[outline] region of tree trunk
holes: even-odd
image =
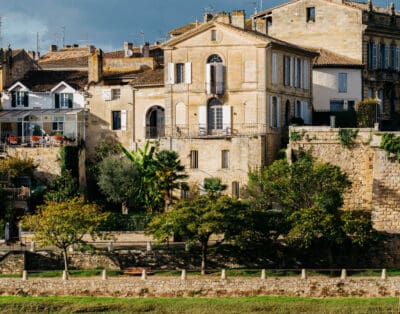
[[[207,249],[208,241],[201,243],[202,247],[201,262],[201,275],[205,275],[206,274],[207,258]]]
[[[64,247],[63,250],[64,267],[65,272],[68,274],[68,260],[67,251],[67,247]]]

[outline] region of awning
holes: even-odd
[[[81,108],[82,109],[43,109],[21,110],[0,110],[0,122],[17,122],[26,117],[31,115],[40,116],[47,116],[52,115],[56,116],[65,115],[76,115],[85,110]]]

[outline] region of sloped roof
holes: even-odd
[[[37,92],[44,92],[49,91],[53,88],[58,84],[63,81],[75,89],[80,90],[84,88],[88,83],[88,71],[54,71],[32,70],[27,73],[23,78],[19,80],[20,82],[31,90]]]
[[[109,59],[116,58],[124,58],[125,56],[125,51],[123,50],[116,50],[118,51],[105,52],[104,54],[104,58],[111,58]],[[149,47],[149,51],[150,57],[159,49],[161,49],[159,45],[152,45]],[[132,49],[133,53],[132,58],[137,57],[141,57],[140,47],[133,47]]]
[[[129,83],[130,85],[139,87],[140,86],[163,86],[164,84],[164,69],[162,68],[158,68],[158,69],[140,72],[134,75],[133,79]]]
[[[72,47],[70,48],[62,48],[57,51],[49,52],[42,56],[38,62],[42,68],[74,68],[81,67],[79,68],[88,67],[88,56],[90,55],[90,51],[89,47]]]
[[[314,67],[362,67],[363,65],[360,61],[344,56],[340,55],[328,50],[320,48],[308,48],[308,49],[316,52],[320,55],[314,58]]]
[[[203,23],[197,22],[192,22],[176,28],[168,32],[169,35],[174,36],[178,36],[191,30],[196,28],[202,24]]]
[[[16,57],[17,55],[23,51],[25,50],[23,49],[13,49],[12,52],[12,58]]]

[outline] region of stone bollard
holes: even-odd
[[[25,270],[23,270],[22,276],[22,280],[25,281],[28,279],[28,272]]]
[[[70,245],[68,248],[69,253],[70,252],[74,252],[74,245]]]
[[[30,250],[31,252],[35,252],[35,241],[33,241],[31,242],[31,246]]]
[[[221,271],[221,278],[222,280],[226,280],[226,271],[227,270],[223,269]]]
[[[307,279],[307,274],[306,269],[302,269],[301,272],[301,279],[303,279],[303,280]]]
[[[103,269],[102,272],[102,280],[107,280],[107,273],[106,269]]]
[[[113,241],[110,241],[108,245],[108,251],[111,252],[113,251]]]
[[[261,280],[265,280],[266,278],[266,269],[262,269],[261,272]]]
[[[181,273],[181,280],[186,280],[187,278],[187,274],[185,269],[183,269]]]
[[[146,269],[143,269],[141,277],[142,280],[147,280],[147,274]]]
[[[64,270],[62,274],[62,280],[64,281],[68,280],[68,275],[67,271]]]
[[[151,252],[152,250],[152,246],[150,241],[148,241],[146,246],[146,250],[147,252]]]
[[[341,272],[340,280],[341,279],[342,280],[346,280],[347,278],[347,273],[346,269],[342,269]]]
[[[382,269],[381,278],[382,280],[386,280],[387,278],[387,273],[386,269]]]

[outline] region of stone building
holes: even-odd
[[[161,146],[178,152],[188,172],[190,185],[196,186],[201,185],[206,177],[218,177],[229,186],[229,193],[238,196],[241,186],[247,182],[249,169],[259,167],[271,162],[280,146],[281,135],[291,118],[302,116],[306,124],[311,123],[312,93],[311,66],[312,60],[317,54],[300,47],[254,31],[246,20],[244,11],[233,11],[231,15],[223,12],[214,17],[206,15],[203,23],[190,24],[187,31],[185,27],[168,41],[163,44],[165,68],[165,137],[160,138]]]
[[[390,4],[388,8],[374,7],[371,0],[366,3],[362,3],[345,0],[294,0],[258,13],[253,16],[253,23],[258,31],[295,44],[300,44],[306,47],[322,48],[344,57],[350,58],[363,65],[361,85],[362,98],[373,98],[377,96],[381,103],[381,121],[384,127],[395,124],[395,119],[400,111],[399,78],[400,67],[399,63],[400,55],[400,14],[394,9],[394,5]],[[314,84],[318,85],[319,75],[314,78]],[[347,73],[348,81],[352,74],[348,72],[339,73]]]

